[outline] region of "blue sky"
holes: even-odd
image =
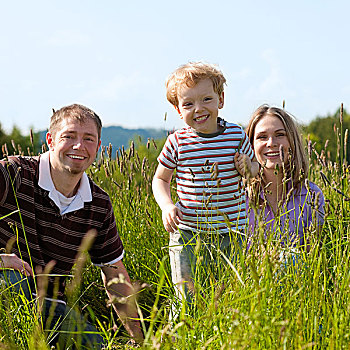
[[[221,113],[226,120],[245,124],[254,110],[262,103],[281,105],[284,98],[288,110],[300,121],[306,123],[317,116],[335,112],[342,102],[348,108],[350,101],[350,68],[349,23],[350,3],[346,1],[298,1],[202,0],[152,1],[84,0],[6,1],[0,0],[0,70],[0,123],[7,132],[15,124],[25,133],[32,127],[36,131],[46,129],[52,110],[76,102],[89,106],[101,116],[104,125],[119,125],[132,128],[139,127],[177,128],[183,125],[170,104],[166,101],[164,82],[168,74],[180,65],[189,61],[202,60],[218,64],[226,76],[225,106]]]

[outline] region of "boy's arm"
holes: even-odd
[[[234,156],[234,158],[235,166],[240,175],[248,179],[256,177],[260,169],[260,165],[257,161],[255,155],[252,161],[246,154],[241,154],[237,151]]]
[[[170,185],[173,173],[173,170],[167,168],[160,164],[159,164],[155,173],[152,184],[153,193],[156,200],[162,211],[162,216],[163,222],[165,229],[169,232],[175,232],[179,223],[179,218],[182,219],[182,214],[180,210],[175,206],[171,198]]]

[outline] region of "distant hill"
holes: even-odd
[[[140,138],[142,143],[146,143],[148,138],[159,139],[165,138],[167,135],[167,130],[154,129],[150,128],[144,129],[141,128],[137,129],[128,129],[118,126],[111,126],[109,127],[103,127],[101,137],[102,145],[106,145],[112,144],[113,148],[118,148],[122,146],[129,148],[131,140],[136,140]]]
[[[137,129],[130,129],[124,128],[120,126],[111,126],[107,127],[103,127],[102,130],[101,137],[102,145],[107,146],[111,143],[113,147],[113,149],[117,149],[123,146],[128,149],[132,140],[137,140],[141,137],[141,143],[146,143],[148,138],[161,139],[167,136],[167,131],[158,129],[147,128],[145,129],[141,128]],[[45,142],[46,130],[39,132],[41,142]]]

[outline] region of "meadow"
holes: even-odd
[[[177,302],[171,281],[168,251],[168,236],[163,227],[160,211],[152,195],[151,182],[157,164],[156,158],[162,146],[162,141],[149,140],[144,145],[139,139],[128,148],[115,150],[110,147],[102,148],[99,158],[88,172],[94,181],[109,193],[114,209],[117,226],[125,248],[126,253],[123,261],[135,286],[137,304],[145,336],[144,344],[140,348],[151,349],[348,349],[350,342],[350,245],[349,241],[350,201],[350,168],[346,162],[347,132],[339,128],[334,130],[339,140],[336,160],[332,161],[327,157],[327,144],[321,153],[317,153],[312,142],[307,143],[310,162],[309,179],[317,184],[323,191],[326,201],[326,216],[322,233],[315,230],[307,232],[310,243],[309,252],[298,250],[298,263],[281,263],[280,255],[282,247],[277,239],[256,239],[252,249],[246,249],[246,242],[240,247],[236,246],[236,259],[233,263],[217,250],[215,258],[219,263],[197,272],[194,293],[194,305],[190,307]],[[70,306],[79,306],[90,314],[92,321],[105,336],[107,349],[121,349],[134,347],[128,342],[128,338],[108,303],[102,284],[99,269],[87,262],[85,266],[77,264],[72,282],[77,290],[71,294]],[[2,291],[0,306],[0,349],[50,349],[44,340],[47,333],[42,331],[36,312],[24,299]],[[170,322],[169,315],[171,310],[178,315]],[[258,237],[263,237],[264,225],[259,228]],[[118,331],[112,330],[114,321],[118,326]],[[195,253],[202,256],[199,244]],[[289,247],[283,247],[284,252],[287,257]]]

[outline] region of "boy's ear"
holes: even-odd
[[[219,102],[218,107],[220,109],[222,109],[224,105],[224,92],[222,92],[219,98]]]
[[[182,115],[178,106],[174,106],[175,110],[177,111],[181,118],[182,118]]]

